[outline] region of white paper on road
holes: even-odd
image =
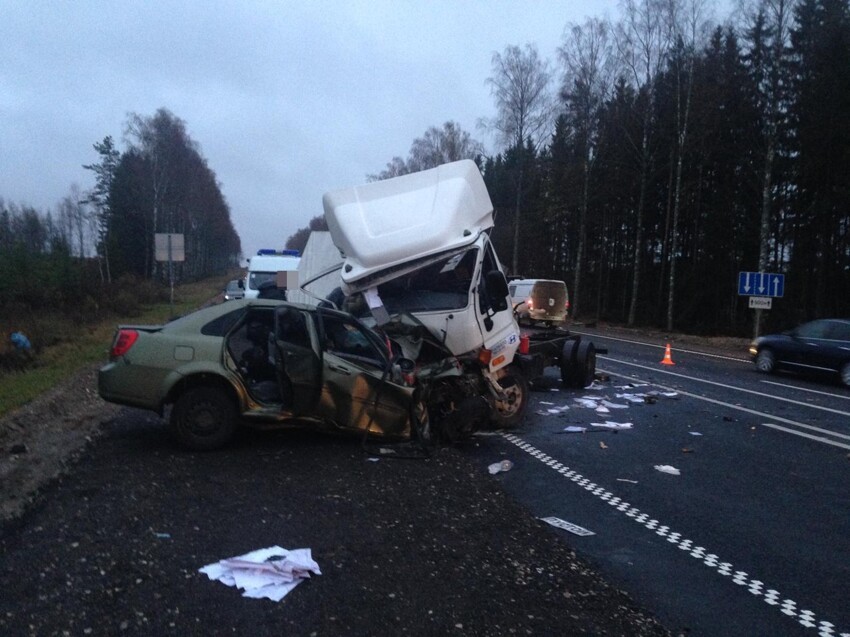
[[[693,436],[701,436],[704,435],[698,432],[692,431],[688,433]]]
[[[591,398],[585,397],[583,398],[575,398],[574,400],[579,406],[587,408],[594,409],[598,406],[597,400]]]
[[[645,403],[645,394],[635,394],[623,393],[621,394],[616,394],[616,398],[625,400],[629,403],[638,404]]]
[[[612,421],[607,421],[604,423],[591,423],[592,426],[605,428],[617,430],[620,429],[629,429],[633,428],[633,423],[629,422],[624,423],[620,423]]]
[[[676,468],[672,466],[668,465],[655,465],[655,469],[661,472],[673,475],[680,475],[680,471]]]
[[[243,596],[251,598],[267,598],[278,602],[304,579],[309,578],[311,573],[321,575],[320,567],[313,559],[309,548],[288,550],[278,546],[273,546],[216,562],[199,569],[199,572],[206,574],[211,580],[217,580],[229,586],[234,586],[243,590]]]
[[[587,431],[588,430],[584,427],[576,426],[566,426],[563,431],[569,433],[583,433]]]
[[[603,400],[602,403],[603,406],[609,409],[625,409],[629,407],[629,405],[625,404],[613,403],[607,400]]]
[[[600,405],[596,407],[595,411],[600,414],[605,414],[610,413],[610,411],[607,407]]]

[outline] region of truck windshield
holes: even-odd
[[[462,309],[468,305],[470,289],[477,256],[477,248],[472,248],[452,255],[395,279],[379,285],[378,292],[387,310],[392,314],[404,312],[413,312]]]

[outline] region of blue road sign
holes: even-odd
[[[757,272],[740,272],[738,280],[738,294],[751,296],[780,297],[784,297],[784,274]]]

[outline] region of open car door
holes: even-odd
[[[322,363],[318,351],[318,338],[315,323],[310,313],[283,305],[275,311],[274,352],[275,369],[280,387],[284,405],[297,415],[314,415],[320,398],[322,386]]]
[[[349,315],[324,308],[318,310],[323,354],[323,372],[322,395],[319,408],[324,418],[330,418],[341,427],[391,436],[406,436],[410,434],[409,423],[413,388],[392,383],[386,345],[369,329]]]

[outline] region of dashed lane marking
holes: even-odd
[[[693,541],[682,537],[681,533],[671,532],[671,528],[626,502],[609,491],[534,446],[515,434],[503,433],[503,438],[565,477],[571,480],[609,505],[622,512],[629,518],[670,542],[722,576],[730,578],[731,582],[746,589],[755,597],[760,597],[764,603],[777,609],[789,618],[793,618],[804,627],[817,630],[818,637],[850,637],[850,631],[842,632],[835,631],[835,625],[828,621],[818,620],[815,613],[808,609],[799,609],[796,601],[782,597],[780,592],[771,588],[764,590],[766,584],[741,570],[736,570],[731,562],[722,561],[717,554],[707,553],[707,547],[695,546]]]

